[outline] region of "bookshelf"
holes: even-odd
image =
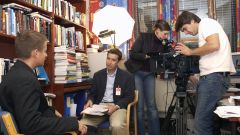
[[[57,34],[54,25],[59,25],[62,27],[74,27],[76,31],[80,31],[82,33],[83,37],[83,47],[82,49],[78,49],[74,50],[77,52],[81,52],[86,53],[86,47],[87,29],[83,22],[80,24],[65,18],[56,14],[54,9],[55,5],[54,6],[56,0],[52,0],[52,11],[49,11],[43,8],[28,2],[26,1],[32,1],[30,0],[4,0],[0,2],[1,5],[12,3],[15,3],[26,7],[32,9],[31,13],[32,12],[37,12],[42,15],[48,17],[52,22],[50,25],[50,31],[49,31],[51,35],[49,36],[50,40],[48,44],[48,51],[47,49],[48,56],[45,62],[44,66],[47,73],[50,81],[47,86],[43,86],[44,93],[45,92],[50,92],[56,94],[56,97],[53,102],[53,106],[61,113],[63,114],[64,110],[64,93],[72,92],[76,92],[82,90],[86,90],[90,88],[91,84],[87,82],[81,82],[69,84],[55,84],[54,81],[55,74],[54,73],[54,67],[55,69],[54,60],[54,48],[56,45],[54,42],[56,39]],[[0,58],[5,58],[12,59],[16,57],[14,48],[14,44],[15,36],[8,34],[7,34],[0,30]],[[89,1],[81,0],[65,0],[65,1],[70,3],[72,6],[76,7],[76,11],[83,13],[86,13],[86,5],[87,5]],[[48,2],[50,1],[48,0],[42,0]],[[46,5],[45,8],[47,7]],[[85,24],[87,23],[86,21]]]

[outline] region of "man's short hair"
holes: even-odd
[[[48,41],[48,40],[45,35],[42,34],[38,32],[34,31],[25,31],[23,32],[18,34],[16,38],[15,43],[16,54],[18,58],[22,58],[25,59],[30,57],[31,56],[31,52],[36,49],[41,50],[43,50],[44,44],[44,43]]]
[[[186,24],[190,24],[192,20],[193,20],[198,23],[202,20],[196,15],[188,11],[184,11],[178,16],[175,26],[175,28],[177,32],[181,30],[182,26]]]
[[[118,60],[120,61],[122,58],[122,54],[120,50],[116,48],[112,48],[114,49],[110,49],[107,54],[109,54],[109,53],[118,55]]]
[[[170,27],[168,23],[166,21],[162,20],[157,20],[154,25],[153,27],[153,31],[157,30],[158,28],[162,31],[170,31]]]

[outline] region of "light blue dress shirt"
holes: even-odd
[[[102,98],[102,102],[113,102],[113,90],[115,78],[117,70],[117,68],[113,74],[109,74],[108,70],[107,73],[107,79],[106,88],[103,99]]]

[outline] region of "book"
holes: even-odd
[[[0,3],[0,32],[2,32],[2,28],[3,18],[3,14],[2,9],[3,11],[2,6]]]
[[[37,17],[42,19],[50,23],[52,23],[52,20],[50,18],[52,17],[46,17],[42,15],[41,15],[37,12],[33,12],[29,14],[31,17]]]
[[[37,67],[36,68],[36,73],[39,81],[40,80],[45,80],[47,84],[49,81],[49,79],[47,74],[43,66],[39,66]]]
[[[9,3],[11,4],[6,4],[1,7],[4,8],[11,8],[21,10],[28,12],[31,12],[32,10],[32,9],[18,4],[14,3]]]

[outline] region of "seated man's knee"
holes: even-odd
[[[114,129],[121,128],[122,128],[126,126],[124,122],[118,121],[114,121],[116,122],[111,123],[111,128],[116,128]]]

